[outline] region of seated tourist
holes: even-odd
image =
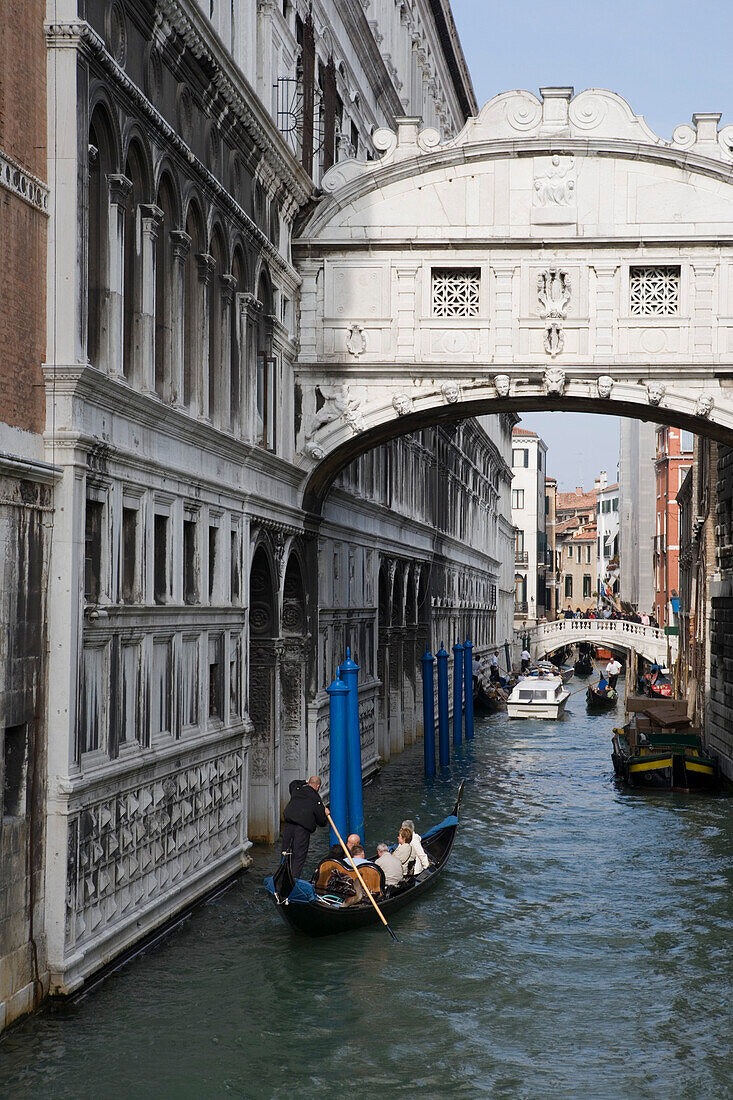
[[[327,854],[328,858],[340,859],[348,863],[347,858],[343,850],[341,843],[337,841],[330,848]],[[350,854],[355,846],[361,844],[361,840],[358,834],[351,834],[347,837],[346,844]]]
[[[420,835],[415,830],[414,822],[407,818],[402,824],[402,828],[409,829],[412,833],[411,847],[415,861],[414,875],[420,874],[423,871],[428,869],[429,865],[429,859],[423,848]]]
[[[366,859],[364,847],[360,844],[355,844],[350,850],[351,859],[353,860],[354,865],[359,866],[360,864],[369,863],[370,861]],[[351,866],[351,863],[347,860],[347,865]]]
[[[401,862],[390,851],[388,845],[381,843],[377,847],[377,856],[376,863],[382,870],[384,874],[386,886],[394,886],[399,884],[403,878],[403,868]]]
[[[608,685],[606,679],[601,674],[598,684],[598,693],[605,693],[606,689]]]
[[[414,856],[412,850],[412,839],[413,835],[412,830],[408,827],[402,827],[398,834],[398,844],[393,853],[395,857],[401,864],[404,876],[408,873],[408,866],[414,863]]]

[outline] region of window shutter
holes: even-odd
[[[337,96],[335,63],[332,55],[328,61],[325,73],[325,82],[323,98],[323,157],[322,164],[324,174],[335,162],[335,131]]]
[[[313,160],[314,132],[314,93],[315,71],[315,37],[312,16],[309,11],[303,24],[302,52],[301,56],[302,72],[302,146],[301,159],[303,168],[312,176]]]

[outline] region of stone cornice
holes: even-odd
[[[397,119],[404,111],[396,88],[375,38],[360,0],[342,0],[340,7],[340,14],[352,45],[364,66],[364,71],[377,100],[385,111]]]
[[[0,476],[10,477],[47,485],[51,485],[62,476],[63,470],[58,466],[44,462],[6,453],[0,453]]]
[[[271,265],[285,274],[298,285],[300,281],[296,273],[232,195],[204,165],[109,53],[102,38],[87,22],[81,20],[62,23],[46,23],[45,28],[49,48],[75,48],[100,65],[109,79],[122,91],[155,131],[198,175],[205,188],[240,222],[256,247],[266,255]],[[312,193],[312,185],[305,183],[305,174],[296,163],[281,159],[274,132],[274,122],[269,125],[270,135],[259,125],[255,129],[256,139],[247,125],[249,116],[247,103],[234,87],[225,82],[229,95],[224,97],[232,110],[255,140],[265,156],[271,158],[278,170],[278,176],[285,187],[289,188],[297,207],[308,201]],[[240,74],[240,81],[246,85],[245,78]]]
[[[0,150],[0,187],[15,195],[32,207],[44,214],[48,214],[48,203],[49,191],[47,185],[23,167],[6,153]]]

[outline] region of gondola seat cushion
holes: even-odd
[[[347,875],[354,881],[358,881],[355,871],[346,862],[331,858],[326,858],[318,865],[314,877],[314,884],[317,891],[325,890],[333,870]],[[371,863],[359,864],[359,871],[367,886],[372,893],[382,893],[385,888],[384,874],[381,868]]]

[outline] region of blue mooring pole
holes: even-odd
[[[463,706],[463,647],[458,640],[453,647],[454,663],[453,696],[453,742],[454,746],[460,745],[462,740]]]
[[[342,836],[348,834],[347,789],[347,754],[346,731],[346,712],[349,689],[341,679],[337,677],[326,690],[329,695],[330,744],[330,780],[329,803],[331,816]],[[338,843],[334,829],[330,828],[331,843]]]
[[[472,653],[473,645],[467,637],[463,645],[464,652],[464,674],[465,696],[465,736],[466,740],[472,740],[474,736],[474,708],[472,662]]]
[[[347,646],[346,659],[339,668],[341,678],[346,684],[349,692],[346,707],[347,782],[349,833],[357,833],[364,842],[364,823],[362,781],[362,765],[359,721],[358,680],[359,666],[351,659],[350,650]]]
[[[450,762],[449,717],[448,682],[448,654],[441,641],[441,646],[436,655],[438,671],[438,714],[439,736],[439,762],[441,767],[448,767]]]
[[[435,775],[435,714],[434,691],[434,667],[435,659],[426,646],[426,650],[421,660],[422,666],[423,706],[424,740],[424,766],[426,779]]]

